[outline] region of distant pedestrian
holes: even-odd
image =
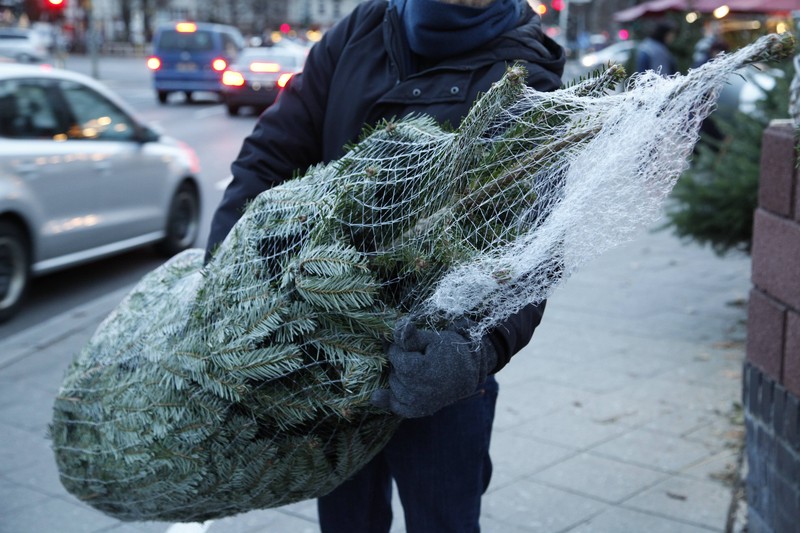
[[[636,55],[635,72],[641,72],[652,70],[658,72],[663,76],[669,76],[677,72],[677,66],[673,55],[668,46],[674,41],[676,34],[676,29],[672,24],[665,22],[660,22],[655,27],[649,36],[641,43],[637,49]]]
[[[692,68],[697,68],[716,56],[729,50],[729,47],[726,42],[719,38],[713,36],[710,40],[706,38],[701,39],[696,45],[694,50]]]

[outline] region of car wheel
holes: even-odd
[[[158,243],[156,247],[161,254],[171,256],[189,248],[193,245],[199,233],[200,201],[198,192],[195,186],[190,183],[184,183],[178,189],[173,197],[167,218],[166,235],[163,240]]]
[[[231,104],[227,104],[227,111],[229,116],[237,116],[239,112],[239,106],[237,105]]]
[[[0,220],[0,322],[6,321],[16,313],[21,304],[29,284],[30,276],[30,248],[23,232],[16,224]]]
[[[157,95],[159,103],[164,104],[167,102],[169,92],[165,91],[157,91]]]

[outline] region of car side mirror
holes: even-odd
[[[161,135],[156,131],[148,127],[142,126],[137,128],[135,137],[134,137],[136,141],[144,144],[145,143],[158,141]]]

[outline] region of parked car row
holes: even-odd
[[[198,158],[190,147],[157,131],[101,83],[81,74],[39,65],[0,64],[0,321],[9,319],[19,309],[32,277],[153,243],[167,257],[193,245],[199,233],[201,191]]]
[[[167,103],[170,92],[183,92],[189,102],[197,91],[216,93],[225,104],[230,115],[237,115],[241,107],[250,106],[259,111],[272,104],[281,90],[293,75],[302,69],[306,51],[303,47],[274,46],[268,47],[244,47],[245,40],[237,28],[220,24],[181,22],[159,27],[153,40],[153,54],[146,61],[153,74],[153,83],[159,103]]]

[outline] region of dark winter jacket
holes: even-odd
[[[414,57],[409,50],[396,10],[384,0],[369,0],[358,5],[354,11],[331,29],[310,51],[303,72],[295,76],[276,102],[261,115],[253,131],[245,140],[239,155],[232,167],[233,178],[213,219],[207,249],[209,253],[222,241],[240,216],[246,203],[263,191],[320,162],[328,162],[342,156],[347,145],[357,140],[365,125],[373,125],[383,118],[397,118],[410,114],[429,114],[443,124],[457,126],[479,94],[488,90],[492,83],[500,79],[509,65],[520,60],[528,69],[528,83],[539,91],[558,89],[565,60],[563,50],[542,32],[539,18],[526,5],[519,25],[486,45],[461,55],[433,62]],[[525,307],[489,334],[498,354],[498,369],[528,343],[543,311],[543,305]]]

